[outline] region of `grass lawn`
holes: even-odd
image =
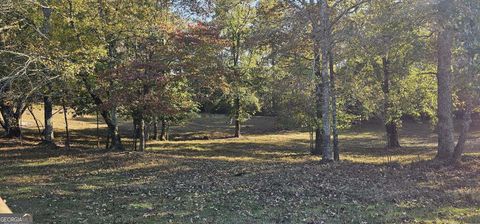
[[[96,149],[96,126],[94,117],[78,117],[71,120],[74,151],[37,146],[38,137],[34,137],[35,125],[28,113],[23,120],[29,134],[20,144],[19,140],[0,140],[0,195],[16,213],[32,213],[35,223],[480,223],[480,140],[480,128],[476,127],[468,145],[468,151],[461,166],[444,166],[430,159],[435,155],[436,136],[427,124],[405,123],[401,131],[401,149],[386,151],[383,147],[383,129],[380,125],[368,124],[341,132],[341,163],[319,164],[319,158],[309,155],[309,134],[304,132],[283,131],[276,127],[274,118],[256,117],[243,127],[244,135],[241,139],[223,138],[233,133],[233,129],[224,116],[205,115],[182,127],[175,127],[172,132],[173,141],[165,142],[150,141],[146,152],[106,152]],[[59,146],[64,138],[62,115],[57,113],[55,117]],[[128,135],[129,122],[122,126],[122,132]],[[208,140],[188,140],[201,138],[208,135]],[[132,142],[125,141],[129,148]]]

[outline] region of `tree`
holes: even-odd
[[[455,75],[456,75],[454,84],[460,88],[455,91],[459,102],[456,103],[461,111],[463,112],[463,119],[459,137],[452,154],[451,161],[452,163],[456,163],[460,162],[465,146],[472,121],[471,116],[473,112],[479,107],[480,89],[479,76],[480,72],[478,64],[478,58],[480,47],[480,41],[478,37],[480,33],[480,21],[477,15],[480,11],[480,4],[475,2],[462,2],[459,6],[458,21],[456,26],[459,32],[457,35],[458,50],[454,62]]]
[[[318,113],[317,118],[322,121],[322,160],[327,162],[334,160],[331,144],[331,121],[330,117],[331,113],[331,88],[329,68],[329,54],[333,52],[334,37],[333,33],[339,22],[347,15],[355,12],[361,5],[368,1],[343,1],[341,0],[330,3],[325,0],[313,1],[306,1],[288,0],[287,3],[297,12],[301,19],[307,21],[311,27],[312,32],[311,36],[314,48],[314,54],[316,62],[320,65],[320,79],[317,84],[316,93],[317,98],[321,100],[321,108],[317,102],[317,108],[321,109],[321,113]],[[317,133],[316,138],[320,137]]]
[[[6,1],[1,3],[0,40],[0,107],[1,116],[0,123],[6,132],[5,137],[21,137],[20,119],[30,103],[34,94],[44,84],[44,80],[36,75],[38,70],[34,68],[40,61],[40,55],[33,44],[39,33],[31,19],[35,14],[35,9],[33,2],[23,2],[15,4],[11,1]]]
[[[398,132],[402,122],[402,116],[411,115],[415,117],[419,114],[431,114],[432,107],[425,98],[429,98],[432,96],[423,93],[433,91],[427,86],[415,84],[410,81],[420,76],[424,78],[425,82],[431,83],[431,78],[426,76],[433,72],[425,52],[429,52],[429,33],[425,25],[427,20],[423,14],[414,13],[410,8],[412,1],[371,1],[370,5],[359,17],[356,26],[358,40],[352,42],[352,54],[360,56],[354,60],[365,62],[365,75],[374,77],[376,81],[375,85],[379,85],[383,96],[379,101],[370,100],[375,108],[372,112],[382,120],[385,126],[386,148],[395,148],[400,147]]]
[[[255,50],[248,48],[246,43],[251,33],[251,28],[256,12],[251,1],[244,1],[218,1],[216,8],[216,16],[215,21],[222,29],[223,36],[228,42],[228,47],[225,52],[224,58],[226,66],[230,71],[227,77],[229,86],[229,90],[226,95],[228,101],[231,106],[230,115],[232,117],[235,127],[234,137],[240,137],[241,133],[241,123],[248,119],[254,113],[259,110],[259,101],[255,94],[255,91],[250,83],[252,79],[253,73],[252,67],[254,67],[257,56]]]
[[[438,70],[437,74],[438,90],[438,152],[437,157],[440,159],[447,159],[451,157],[454,149],[454,143],[453,130],[454,132],[452,109],[452,73],[451,69],[452,63],[452,47],[454,35],[451,25],[447,22],[452,18],[452,11],[454,6],[452,1],[442,0],[438,5],[439,15],[438,13],[438,18],[439,31],[437,39],[437,44]]]
[[[436,15],[433,28],[437,34],[436,40],[437,44],[437,74],[438,96],[438,123],[437,127],[438,137],[438,149],[436,158],[442,160],[447,160],[451,163],[456,163],[460,161],[465,145],[470,127],[471,119],[471,114],[478,105],[478,77],[479,71],[476,63],[479,46],[480,46],[477,37],[480,33],[478,25],[477,13],[480,11],[480,6],[477,2],[457,1],[440,1],[433,5],[433,10]],[[456,145],[454,139],[454,121],[452,112],[455,109],[455,105],[463,114],[463,120],[459,138]]]
[[[53,116],[53,101],[51,96],[48,92],[52,92],[52,88],[51,84],[47,84],[47,92],[43,97],[44,109],[44,129],[42,133],[43,135],[43,141],[48,144],[54,144],[53,140],[54,140]],[[52,9],[49,5],[51,1],[40,0],[40,5],[43,15],[42,33],[46,37],[45,41],[49,41],[52,30],[50,19],[52,13]]]
[[[89,48],[90,51],[76,59],[85,63],[76,71],[75,77],[80,80],[98,108],[108,128],[110,143],[109,148],[116,150],[122,150],[124,149],[118,127],[117,116],[118,118],[118,110],[117,105],[113,102],[114,98],[112,94],[116,89],[121,87],[114,79],[107,83],[101,83],[102,79],[101,75],[106,73],[107,71],[116,69],[121,64],[128,61],[133,56],[132,51],[134,45],[129,41],[134,41],[137,36],[141,36],[144,32],[142,24],[149,23],[148,17],[142,20],[143,15],[149,15],[150,10],[154,10],[162,5],[154,1],[145,2],[145,4],[118,3],[114,4],[109,2],[99,1],[93,4],[85,3],[80,3],[76,6],[70,1],[68,5],[68,14],[70,18],[70,27],[74,32],[69,36],[76,41],[76,47],[83,49]],[[83,18],[91,18],[87,23]],[[107,93],[102,95],[99,92]],[[98,87],[103,84],[103,88]]]

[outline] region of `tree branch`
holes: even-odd
[[[357,10],[359,6],[363,4],[372,1],[370,0],[362,0],[358,1],[354,4],[343,11],[337,16],[333,19],[331,23],[329,28],[331,29],[334,25],[340,21],[345,15],[352,13]],[[353,10],[355,11],[352,11]]]

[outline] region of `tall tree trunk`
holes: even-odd
[[[139,128],[138,126],[139,132],[139,151],[145,151],[146,143],[145,125],[145,121],[142,115],[139,120]]]
[[[154,117],[153,126],[153,136],[154,140],[159,140],[158,125],[158,117]]]
[[[384,96],[384,109],[383,114],[386,133],[386,143],[387,141],[386,148],[396,148],[400,147],[397,122],[395,119],[390,116],[391,105],[390,98],[390,74],[389,61],[387,56],[382,57],[383,73],[383,83],[382,88]]]
[[[331,142],[330,115],[330,93],[328,67],[328,57],[326,49],[322,49],[322,81],[324,84],[323,91],[322,114],[323,137],[322,156],[322,160],[327,161],[332,161],[333,159],[332,151],[330,143]]]
[[[316,123],[315,124],[316,127],[315,132],[315,144],[313,149],[311,153],[313,155],[322,155],[323,135],[323,129],[319,126],[322,118],[322,103],[323,83],[319,80],[321,80],[322,76],[320,69],[320,54],[319,43],[315,43],[313,48],[314,54],[314,64],[313,68],[315,77],[317,78],[315,94]],[[313,38],[314,40],[318,39],[315,36],[319,34],[314,31]]]
[[[43,137],[43,141],[48,144],[54,144],[54,138],[53,117],[53,104],[52,100],[50,96],[46,94],[43,98],[44,106],[44,124]]]
[[[338,127],[337,113],[336,90],[335,81],[336,75],[334,69],[334,62],[333,53],[334,52],[330,51],[329,56],[329,60],[330,80],[331,84],[332,110],[332,124],[333,144],[333,148],[334,160],[339,161],[340,159],[340,155],[338,135]]]
[[[239,96],[236,96],[235,101],[235,113],[234,117],[235,121],[235,132],[234,137],[238,138],[239,137],[241,136],[241,132],[240,115],[240,100]]]
[[[320,14],[322,22],[322,29],[321,50],[321,55],[322,57],[321,62],[322,66],[321,68],[323,87],[322,115],[323,135],[322,160],[327,162],[329,161],[333,161],[333,156],[331,147],[330,142],[331,135],[330,122],[330,89],[329,70],[328,63],[329,65],[328,54],[331,45],[330,40],[330,30],[329,13],[329,9],[326,1],[322,1],[320,9]]]
[[[452,31],[448,26],[443,27],[438,36],[437,45],[438,63],[437,74],[438,96],[438,140],[438,146],[437,159],[449,159],[451,156],[454,149],[454,137],[453,133],[454,131],[452,111],[452,88],[451,84],[452,80],[451,68],[453,35]],[[445,0],[440,4],[442,5],[441,9],[446,10],[451,10],[449,5],[451,4],[449,0]]]
[[[241,35],[239,32],[232,34],[232,45],[231,49],[233,64],[234,81],[234,85],[240,85],[241,77],[241,75],[239,71],[240,53],[241,49],[240,47],[241,41]],[[234,137],[238,139],[241,135],[241,130],[240,113],[241,105],[239,92],[236,92],[235,94],[234,105],[234,118],[235,126]],[[237,90],[238,91],[238,87]]]
[[[49,144],[54,144],[54,139],[53,116],[53,102],[51,97],[49,94],[52,90],[50,83],[48,86],[48,93],[44,95],[43,99],[44,103],[44,124],[45,124],[43,132],[43,142]],[[45,36],[50,37],[51,28],[50,23],[50,17],[53,9],[49,7],[50,0],[41,0],[43,19],[42,31]]]
[[[138,118],[137,120],[135,114],[133,117],[133,147],[134,151],[137,151],[137,140],[139,135],[138,130]]]

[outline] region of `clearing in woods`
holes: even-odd
[[[401,132],[401,149],[387,151],[383,149],[383,128],[379,125],[369,124],[343,131],[341,137],[342,162],[331,164],[319,164],[319,158],[309,155],[309,134],[305,132],[281,131],[275,125],[275,119],[266,117],[256,117],[246,124],[244,137],[237,139],[224,138],[234,132],[226,117],[215,115],[205,115],[182,127],[173,128],[171,142],[150,141],[146,152],[107,152],[96,149],[96,123],[94,117],[80,117],[69,119],[72,132],[72,151],[42,147],[37,145],[36,127],[28,112],[23,121],[27,133],[22,146],[16,141],[2,139],[0,153],[0,192],[14,212],[24,212],[33,214],[35,223],[323,223],[413,223],[480,223],[480,177],[479,128],[475,127],[462,165],[453,167],[440,165],[430,160],[435,154],[436,136],[427,124],[405,123]],[[55,114],[55,124],[58,145],[64,140],[62,114]],[[122,125],[122,134],[129,134],[130,122]],[[130,148],[132,141],[123,141]]]

